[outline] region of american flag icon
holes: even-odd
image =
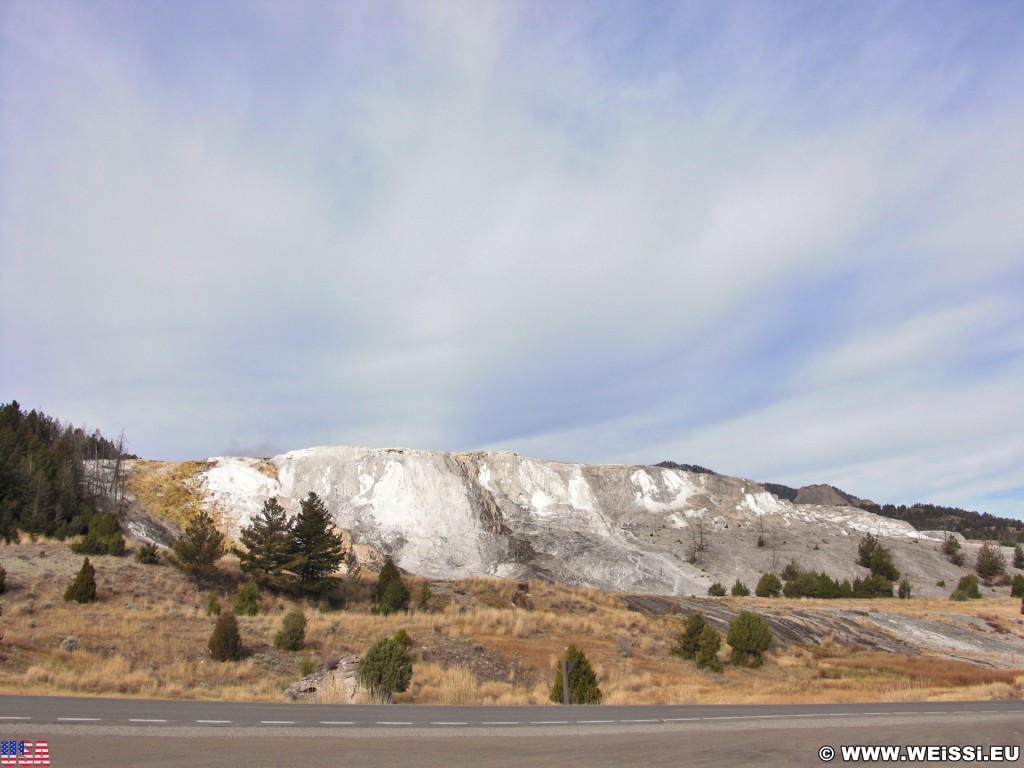
[[[51,766],[47,741],[3,740],[0,744],[0,765],[5,767],[12,766]]]

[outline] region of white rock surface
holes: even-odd
[[[304,449],[265,460],[225,457],[212,458],[198,480],[210,506],[233,538],[272,495],[293,515],[309,491],[320,496],[352,540],[390,554],[403,569],[432,578],[455,578],[478,575],[517,578],[546,577],[565,583],[626,592],[703,595],[712,581],[741,578],[753,586],[759,574],[797,558],[804,567],[850,577],[867,573],[853,564],[857,540],[867,531],[894,542],[921,543],[936,541],[935,535],[915,531],[910,525],[848,507],[797,505],[779,499],[748,480],[661,468],[623,465],[582,465],[536,460],[508,452],[451,453],[342,446]],[[702,529],[709,543],[707,558],[699,566],[688,562],[696,534]],[[756,547],[758,536],[768,539],[770,546]]]

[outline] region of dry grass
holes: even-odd
[[[148,460],[137,460],[132,462],[126,478],[127,491],[136,496],[141,507],[151,513],[183,528],[203,505],[204,497],[195,486],[195,476],[208,465],[203,462],[164,462]]]
[[[413,686],[396,701],[441,704],[545,704],[556,660],[569,642],[583,647],[597,672],[605,703],[776,703],[1006,698],[1015,682],[1012,673],[981,668],[946,658],[914,657],[842,648],[833,642],[772,652],[759,670],[727,668],[722,675],[704,672],[668,653],[683,620],[681,616],[649,616],[626,610],[616,595],[539,583],[529,585],[530,610],[513,607],[520,589],[514,582],[484,579],[434,584],[430,610],[385,617],[372,614],[364,600],[346,612],[323,613],[285,596],[264,597],[265,614],[238,619],[248,658],[235,664],[209,661],[206,644],[215,621],[204,613],[211,590],[199,590],[169,566],[142,566],[129,558],[95,557],[100,602],[83,606],[65,603],[60,596],[82,562],[61,543],[49,541],[0,547],[0,561],[8,571],[0,641],[0,691],[243,700],[282,700],[283,689],[299,678],[302,660],[358,655],[377,640],[405,628],[415,641]],[[274,650],[271,642],[285,612],[298,603],[306,607],[308,650],[293,653]],[[989,598],[955,610],[970,610],[990,625],[1020,633],[1019,600]],[[953,611],[950,601],[885,601],[884,609],[935,618]],[[226,575],[218,589],[223,607],[230,610],[237,581],[237,564],[227,558],[221,565]],[[61,651],[61,641],[70,634],[79,639],[81,650]],[[771,611],[785,610],[782,601],[772,601]],[[409,579],[414,595],[420,581]]]

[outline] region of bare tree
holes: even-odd
[[[703,516],[692,518],[688,521],[691,541],[688,556],[688,560],[691,564],[700,565],[704,563],[708,553],[709,547],[707,532],[706,522]]]

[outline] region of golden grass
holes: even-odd
[[[149,460],[135,460],[131,465],[126,477],[126,489],[136,496],[142,508],[155,515],[183,527],[203,505],[203,496],[195,486],[195,476],[208,465],[204,462],[165,462]]]
[[[438,704],[546,704],[556,660],[570,642],[584,649],[596,671],[606,704],[772,703],[978,699],[1009,696],[1016,681],[1011,672],[985,669],[945,658],[914,657],[845,648],[827,639],[819,645],[771,651],[762,669],[752,670],[726,666],[724,674],[704,672],[670,655],[669,649],[683,622],[682,616],[648,616],[623,609],[619,596],[535,582],[528,587],[533,611],[514,607],[513,599],[519,589],[514,582],[478,578],[433,586],[432,610],[389,616],[373,615],[365,599],[347,611],[322,613],[287,596],[268,595],[262,600],[267,613],[238,619],[248,658],[238,663],[214,663],[205,650],[214,621],[204,613],[211,590],[197,588],[170,566],[142,566],[130,558],[94,557],[100,602],[83,606],[65,603],[60,595],[82,562],[62,542],[44,542],[0,547],[0,558],[8,572],[0,641],[0,691],[241,700],[282,700],[284,688],[299,679],[302,660],[358,655],[374,642],[404,629],[413,637],[414,675],[411,687],[395,701]],[[968,605],[939,601],[856,602],[856,609],[876,608],[934,618],[967,609],[987,623],[1020,633],[1019,600],[987,598]],[[306,652],[282,652],[271,644],[286,610],[302,604],[308,618]],[[224,610],[231,610],[238,563],[227,557],[221,565],[226,577],[218,591]],[[70,634],[79,639],[81,650],[61,651],[61,641]],[[765,610],[785,611],[785,602],[756,603]],[[341,700],[341,690],[322,692],[322,701]],[[419,580],[409,579],[414,595]]]

